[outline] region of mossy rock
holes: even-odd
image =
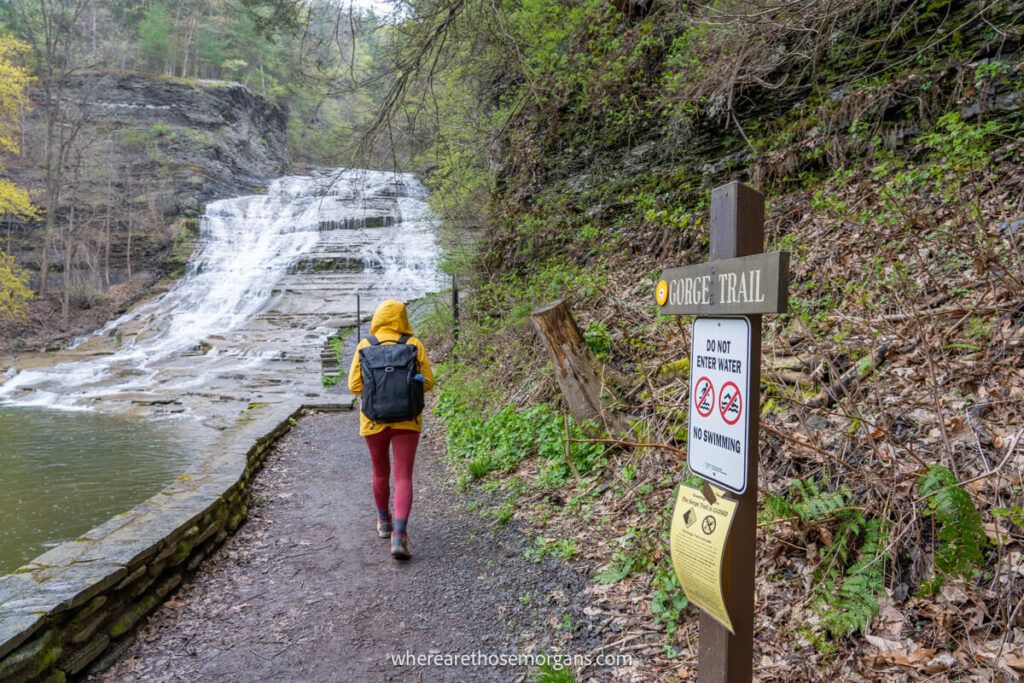
[[[69,630],[76,630],[83,624],[99,609],[107,603],[108,598],[104,595],[98,595],[91,600],[83,607],[79,609],[75,617],[69,625]]]
[[[123,635],[132,629],[139,620],[159,604],[159,598],[155,595],[149,595],[144,598],[134,607],[117,619],[111,626],[109,632],[112,638],[116,638]]]
[[[63,651],[61,645],[57,643],[45,649],[37,660],[36,667],[36,675],[41,674],[54,664]]]
[[[192,550],[194,544],[185,542],[179,542],[175,552],[169,560],[169,566],[174,566],[181,563],[188,557]]]
[[[31,671],[37,676],[53,663],[60,654],[60,646],[58,640],[59,634],[56,629],[51,629],[42,635],[17,649],[0,661],[0,680],[17,680],[25,677],[26,672]]]
[[[167,579],[156,589],[155,594],[160,600],[164,598],[182,583],[182,578],[180,574],[174,574]]]

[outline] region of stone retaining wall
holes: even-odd
[[[63,681],[91,669],[101,670],[111,663],[130,645],[132,633],[139,622],[195,571],[202,561],[245,520],[251,500],[250,483],[274,441],[287,432],[303,409],[348,410],[352,404],[306,405],[293,404],[253,406],[235,428],[203,453],[186,473],[156,496],[94,528],[81,537],[53,549],[13,573],[0,577],[0,681]]]

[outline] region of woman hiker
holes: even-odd
[[[372,318],[369,337],[359,341],[352,360],[348,380],[349,391],[362,397],[360,404],[360,435],[365,437],[372,461],[372,488],[377,511],[377,533],[382,538],[391,537],[391,555],[396,559],[409,560],[407,523],[412,501],[412,472],[422,424],[423,393],[435,385],[425,346],[413,335],[405,306],[401,301],[387,300],[379,305]],[[389,509],[390,477],[393,468],[395,484],[393,524]],[[393,467],[389,451],[393,448]]]

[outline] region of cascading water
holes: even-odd
[[[133,309],[62,355],[70,360],[45,369],[23,371],[0,386],[0,401],[31,405],[119,410],[118,404],[174,403],[184,405],[179,411],[209,414],[203,405],[226,400],[255,400],[319,392],[319,352],[325,338],[342,326],[354,322],[355,294],[361,294],[364,312],[386,298],[413,299],[442,288],[436,265],[436,238],[423,187],[412,175],[362,170],[344,170],[280,178],[271,184],[267,194],[223,200],[209,204],[201,223],[201,246],[190,265],[187,275],[164,295]]]

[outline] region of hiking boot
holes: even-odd
[[[397,560],[408,560],[412,556],[409,554],[407,535],[392,534],[391,539],[391,556]]]
[[[390,521],[383,521],[378,519],[377,524],[377,533],[379,538],[389,538],[393,530],[392,525]]]

